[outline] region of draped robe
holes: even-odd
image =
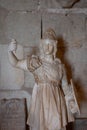
[[[35,80],[35,83],[32,94],[30,108],[29,112],[29,116],[27,122],[30,126],[31,130],[60,130],[66,126],[68,122],[74,121],[73,115],[67,107],[65,99],[64,90],[63,88],[62,90],[62,80],[64,75],[63,72],[63,66],[59,60],[57,59],[56,59],[52,62],[51,63],[46,61],[43,59],[40,60],[41,64],[37,66],[39,58],[38,60],[36,60],[33,58],[28,59],[28,67],[30,71],[31,71],[34,76]]]

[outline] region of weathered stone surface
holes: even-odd
[[[33,76],[32,73],[28,72],[25,72],[25,79],[24,86],[27,88],[33,88],[34,86],[35,81]]]
[[[0,0],[0,5],[5,8],[9,10],[30,10],[28,11],[33,10],[38,8],[38,4],[39,0]]]
[[[41,30],[40,25],[40,15],[37,13],[21,13],[21,12],[19,13],[15,12],[17,13],[10,12],[7,17],[6,20],[5,27],[6,25],[5,32],[6,36],[8,39],[15,38],[17,40],[18,44],[21,44],[25,46],[27,45],[28,46],[34,46],[38,45],[39,40],[41,31],[39,30]]]
[[[50,9],[50,8],[54,9],[57,8],[55,9],[66,8],[71,8],[80,0],[40,0],[40,8],[43,9]]]
[[[9,12],[7,12],[9,11],[5,9],[0,6],[0,44],[3,44],[1,43],[5,44],[7,40],[5,33],[5,20]]]
[[[61,8],[61,6],[59,2],[57,1],[59,0],[55,1],[57,0],[40,0],[40,7],[41,9],[54,8]]]
[[[78,82],[78,80],[82,88],[87,86],[87,68],[86,70],[87,62],[87,55],[86,57],[87,53],[87,49],[85,44],[85,48],[75,48],[75,47],[73,48],[69,48],[67,52],[66,51],[66,55],[67,63],[71,66],[72,74],[72,75],[75,81]]]
[[[8,45],[0,45],[0,89],[6,90],[10,89],[10,90],[14,89],[13,90],[17,89],[21,89],[21,88],[24,84],[24,71],[23,71],[19,69],[17,69],[11,66],[8,59]],[[21,59],[23,58],[23,49],[21,45],[18,45],[18,49],[17,49],[16,53],[20,60]]]
[[[39,44],[38,42],[38,46],[31,46],[27,47],[29,46],[25,47],[24,48],[24,56],[25,58],[30,55],[38,55],[39,53]],[[40,41],[40,38],[39,39]]]
[[[33,45],[31,44],[35,45],[38,44],[39,41],[38,41],[40,37],[41,28],[40,27],[40,15],[37,13],[21,12],[23,11],[19,12],[10,12],[4,8],[3,9],[0,5],[0,44],[5,44],[10,42],[11,38],[13,38],[17,39],[20,44],[27,45]]]
[[[1,100],[0,101],[0,130],[26,130],[26,113],[25,100],[23,99],[3,99]]]

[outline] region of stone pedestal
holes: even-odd
[[[1,100],[0,101],[0,130],[26,130],[26,112],[25,103],[25,99],[3,99]]]

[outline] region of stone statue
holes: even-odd
[[[56,58],[57,46],[57,40],[56,35],[53,29],[48,29],[44,34],[42,39],[40,41],[40,54],[39,56],[33,55],[27,57],[26,59],[20,60],[16,57],[15,52],[17,48],[16,40],[12,39],[12,40],[9,46],[8,54],[9,56],[9,60],[12,65],[13,66],[21,69],[30,71],[33,75],[35,79],[35,83],[32,94],[31,101],[30,109],[28,118],[27,122],[32,130],[61,130],[66,127],[67,123],[75,120],[73,114],[80,111],[76,100],[73,86],[72,79],[70,85],[68,84],[66,74],[64,65],[61,63],[60,59]]]

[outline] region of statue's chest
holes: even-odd
[[[47,80],[47,79],[51,80],[55,80],[56,81],[61,79],[62,73],[61,69],[61,65],[57,63],[56,62],[52,63],[43,62],[40,68],[38,68],[35,72],[35,74],[39,79],[44,80],[44,79]]]

